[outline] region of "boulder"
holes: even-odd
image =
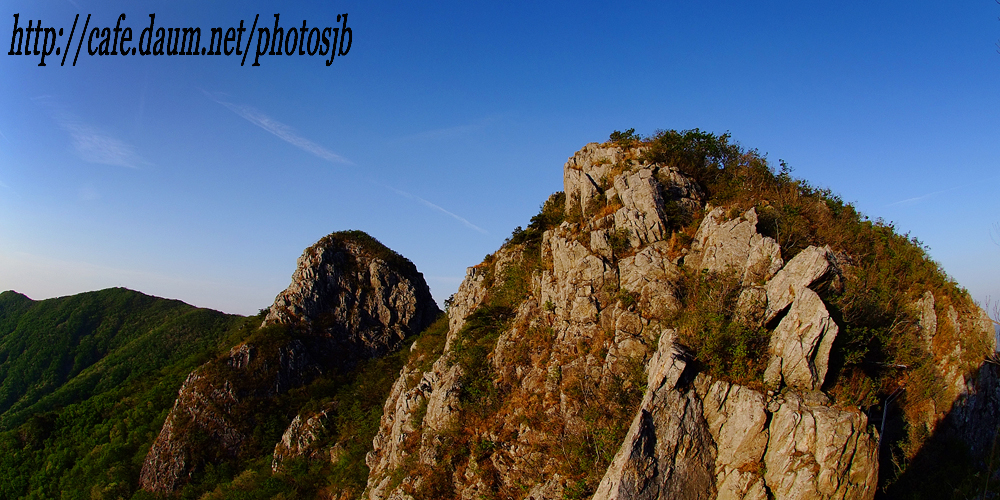
[[[795,291],[807,288],[826,274],[831,269],[829,247],[820,247],[810,246],[800,252],[775,274],[766,284],[767,304],[764,319],[765,323],[769,323],[781,312],[791,304],[795,297]]]
[[[878,476],[878,440],[868,429],[867,417],[859,410],[840,409],[822,404],[810,403],[797,393],[791,392],[784,395],[784,400],[773,415],[769,426],[770,438],[764,458],[766,469],[764,480],[775,499],[872,499],[875,494]]]
[[[685,264],[710,272],[736,272],[744,283],[749,284],[770,279],[783,265],[778,244],[772,238],[760,235],[756,228],[758,220],[755,209],[751,208],[735,219],[725,221],[725,210],[720,207],[712,210],[705,216],[694,238],[690,255],[685,258]]]
[[[830,352],[838,331],[838,327],[829,314],[819,296],[810,289],[793,285],[794,300],[788,312],[771,335],[770,344],[771,356],[764,375],[764,385],[776,390],[783,385],[803,390],[820,390],[824,382],[828,367]]]

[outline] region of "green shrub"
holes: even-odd
[[[761,327],[745,323],[736,313],[736,306],[741,288],[739,277],[733,273],[707,273],[688,269],[682,277],[678,289],[682,307],[671,321],[678,330],[679,341],[691,350],[698,365],[715,377],[759,389],[763,387],[762,379],[768,356],[769,334]]]
[[[619,288],[617,295],[617,299],[621,304],[624,309],[630,310],[638,304],[639,294],[630,291],[624,288]]]
[[[539,213],[531,218],[527,229],[523,229],[518,225],[510,236],[504,244],[519,245],[523,244],[533,249],[538,249],[544,231],[556,227],[565,220],[564,208],[565,204],[565,192],[557,192],[552,195],[541,205]]]
[[[633,144],[633,143],[641,140],[640,136],[636,134],[634,128],[630,128],[624,132],[616,130],[611,133],[609,138],[611,142],[622,147],[627,147]]]
[[[499,403],[498,392],[494,379],[494,370],[487,357],[494,349],[500,335],[510,324],[514,311],[509,307],[488,304],[479,308],[468,317],[462,329],[456,336],[452,349],[452,363],[462,366],[462,372],[460,400],[468,411],[472,411],[482,418],[486,418]]]
[[[630,230],[626,228],[617,228],[609,233],[607,237],[609,245],[612,251],[612,254],[614,261],[628,253],[631,248],[630,235]]]
[[[713,184],[721,171],[726,167],[735,164],[744,155],[738,144],[730,144],[728,133],[719,136],[694,129],[680,132],[673,130],[658,130],[647,143],[648,148],[643,159],[652,163],[660,163],[675,167],[687,174],[706,187]]]
[[[646,376],[644,362],[640,359],[629,359],[623,373],[614,373],[604,382],[586,377],[569,380],[565,386],[565,391],[581,406],[579,415],[583,423],[582,428],[566,431],[560,438],[560,446],[555,450],[560,459],[561,474],[571,481],[565,495],[569,498],[586,498],[593,494],[626,434],[644,393]]]

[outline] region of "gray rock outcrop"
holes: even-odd
[[[650,361],[646,395],[622,445],[594,495],[594,500],[655,498],[740,499],[869,499],[874,497],[878,470],[876,445],[879,440],[867,430],[867,419],[861,411],[836,408],[823,401],[809,403],[797,392],[786,392],[770,403],[759,392],[700,374],[686,374],[688,364],[682,352],[673,345],[673,337],[668,331],[660,339],[661,344]]]
[[[159,434],[144,462],[140,475],[140,485],[149,491],[160,492],[171,492],[188,483],[201,459],[192,450],[189,434],[194,431],[206,435],[216,448],[218,454],[235,455],[246,436],[229,417],[229,413],[239,402],[235,389],[228,381],[218,381],[204,375],[202,370],[196,370],[187,377]]]
[[[724,220],[724,209],[719,207],[710,211],[701,223],[692,243],[691,254],[685,258],[685,264],[711,272],[723,272],[729,270],[741,271],[741,280],[748,284],[769,280],[781,269],[784,264],[780,254],[780,249],[776,241],[757,232],[758,219],[755,209],[751,208],[739,217],[728,221]]]
[[[788,312],[771,335],[770,345],[771,357],[764,375],[764,384],[773,389],[778,389],[783,385],[803,390],[819,390],[825,381],[830,353],[839,328],[831,317],[819,296],[810,289],[793,285],[793,293],[795,297]]]
[[[568,212],[595,213],[608,206],[616,210],[608,215],[576,222],[571,220],[544,233],[540,245],[545,268],[532,277],[528,296],[517,308],[509,330],[500,333],[490,357],[497,382],[515,391],[515,397],[533,402],[527,407],[504,409],[523,416],[497,419],[491,432],[478,438],[498,444],[487,462],[468,460],[454,478],[454,488],[464,497],[474,497],[489,483],[505,492],[526,488],[532,498],[552,498],[568,487],[558,458],[545,451],[558,444],[563,433],[579,433],[584,426],[582,401],[570,396],[575,387],[616,383],[637,363],[644,363],[661,330],[644,310],[667,314],[678,306],[673,287],[681,271],[667,256],[668,214],[663,208],[668,201],[688,211],[700,206],[700,191],[693,182],[665,166],[634,166],[621,172],[619,163],[626,155],[618,149],[590,145],[569,160],[564,170]],[[483,276],[503,276],[504,267],[519,264],[523,249],[508,245],[492,255],[490,263],[470,268],[449,309],[450,326],[444,354],[426,372],[404,367],[386,404],[380,430],[367,460],[371,472],[365,497],[373,499],[403,498],[424,486],[427,479],[418,473],[395,481],[401,467],[429,470],[445,468],[442,436],[461,413],[462,369],[450,361],[450,352],[468,317],[490,295]],[[539,427],[524,424],[525,412],[545,411],[536,417],[552,423]],[[613,234],[628,234],[627,248],[612,249],[609,240]],[[593,353],[580,351],[582,345],[598,342]],[[484,470],[497,471],[487,482]],[[539,332],[547,332],[539,344]]]
[[[768,281],[765,287],[767,302],[766,311],[763,319],[765,323],[769,323],[780,313],[792,303],[796,295],[796,291],[806,289],[826,274],[831,269],[829,248],[810,246],[800,252],[775,274],[773,278]]]
[[[611,197],[618,196],[623,206],[615,212],[615,227],[625,229],[629,235],[631,245],[636,246],[661,240],[668,234],[665,225],[667,217],[663,210],[664,201],[659,188],[659,183],[653,174],[651,169],[645,168],[633,173],[620,175],[614,179],[614,187],[606,193]]]
[[[565,212],[570,213],[576,210],[586,213],[596,205],[595,199],[603,188],[600,184],[602,180],[606,182],[612,166],[622,160],[624,156],[623,151],[617,147],[606,147],[595,143],[591,143],[569,158],[564,167],[564,189],[566,197]]]
[[[295,417],[283,433],[280,441],[275,445],[272,460],[272,470],[276,472],[282,469],[282,463],[289,459],[297,457],[315,455],[319,452],[317,444],[321,441],[327,432],[329,410],[325,409],[317,412],[311,412],[305,415],[300,414]]]
[[[773,416],[769,425],[770,438],[764,458],[766,469],[764,480],[775,498],[856,499],[869,499],[875,496],[878,476],[878,439],[869,431],[866,416],[858,410],[839,409],[822,402],[809,403],[797,392],[788,392]]]
[[[340,358],[348,366],[355,360],[381,356],[398,346],[405,336],[420,331],[440,313],[422,276],[410,262],[362,232],[343,232],[328,236],[304,251],[298,262],[289,287],[277,296],[262,325],[287,325],[324,340],[333,356]]]
[[[413,264],[362,232],[348,231],[329,235],[303,252],[288,288],[277,296],[262,325],[261,334],[233,348],[227,356],[199,367],[185,381],[161,431],[144,461],[139,483],[144,490],[161,493],[172,492],[184,485],[204,462],[240,457],[253,425],[251,415],[270,404],[276,396],[300,386],[322,374],[350,368],[363,359],[380,356],[398,347],[404,338],[425,328],[440,313],[424,280]],[[275,468],[284,457],[302,453],[319,432],[323,416],[307,415],[292,423],[275,451]]]

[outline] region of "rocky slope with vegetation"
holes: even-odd
[[[975,371],[995,348],[990,321],[962,290],[944,276],[916,241],[894,233],[892,226],[865,218],[831,194],[772,170],[764,158],[709,133],[670,131],[644,141],[624,133],[605,144],[589,144],[564,165],[564,191],[550,198],[525,230],[518,228],[502,248],[472,269],[449,304],[450,328],[441,349],[414,352],[392,389],[367,463],[371,470],[365,499],[447,498],[874,498],[879,490],[897,495],[913,481],[905,472],[975,377]]]
[[[392,499],[780,499],[979,498],[1000,487],[997,439],[1000,426],[1000,365],[990,318],[926,256],[921,242],[860,214],[833,194],[792,178],[786,164],[776,171],[764,157],[721,136],[695,131],[664,131],[646,139],[617,131],[606,144],[588,144],[564,164],[564,191],[552,195],[525,228],[518,227],[502,247],[471,268],[441,315],[414,265],[361,231],[334,232],[303,252],[289,287],[256,317],[233,317],[120,289],[36,302],[11,292],[0,293],[0,496],[7,498],[262,499],[279,498]]]

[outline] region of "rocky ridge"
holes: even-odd
[[[450,326],[443,354],[432,362],[413,360],[402,370],[386,402],[380,428],[366,461],[371,470],[364,498],[380,499],[501,497],[534,499],[588,496],[603,498],[873,498],[878,484],[880,442],[876,429],[860,409],[835,403],[824,391],[831,368],[831,354],[841,328],[821,295],[842,277],[845,257],[827,247],[809,246],[785,261],[777,241],[759,233],[757,211],[707,207],[699,185],[675,167],[640,162],[634,150],[590,143],[564,165],[564,222],[546,230],[537,243],[512,240],[481,265],[470,268],[449,309]],[[684,345],[672,325],[683,306],[685,278],[693,271],[703,276],[732,276],[739,286],[738,322],[770,332],[764,371],[759,385],[739,385],[707,373]],[[931,351],[951,390],[923,420],[931,431],[963,390],[970,363],[962,353]],[[983,322],[947,312],[949,325],[966,324],[965,338],[987,339]],[[467,351],[475,341],[486,348],[484,371],[470,373]],[[947,340],[926,330],[942,316],[931,309],[921,322],[928,344],[955,340],[953,328]],[[677,228],[701,213],[702,220],[689,245]],[[490,318],[497,329],[494,342],[482,341],[482,324]],[[606,467],[594,481],[572,463]],[[504,299],[512,288],[519,291],[515,300]]]
[[[367,462],[369,473],[363,499],[516,498],[872,499],[881,487],[880,467],[901,457],[918,465],[920,447],[943,435],[955,436],[980,457],[988,453],[1000,418],[1000,372],[981,358],[996,347],[988,317],[963,296],[920,284],[907,292],[899,332],[913,337],[911,365],[878,365],[902,375],[881,379],[893,396],[860,409],[844,391],[873,391],[856,376],[865,363],[844,360],[844,351],[863,334],[877,334],[849,322],[836,297],[857,274],[853,256],[824,242],[785,249],[766,228],[775,218],[767,203],[710,205],[707,189],[682,169],[641,159],[645,145],[588,144],[564,165],[564,192],[552,196],[526,231],[519,228],[502,248],[469,270],[457,293],[448,300],[448,333],[418,338],[389,392]],[[333,234],[302,253],[291,285],[276,298],[256,335],[189,375],[142,470],[143,488],[158,492],[177,491],[205,461],[227,460],[273,444],[254,441],[252,424],[239,418],[318,377],[350,369],[359,361],[394,351],[404,338],[423,329],[438,312],[413,265],[361,234]],[[328,437],[337,401],[288,415],[284,432],[273,446],[272,471],[281,475],[287,461],[299,457],[335,464],[346,455],[341,443]],[[741,357],[719,363],[698,337],[714,327]],[[724,306],[699,312],[697,301],[716,300]],[[335,498],[355,497],[357,489],[323,492]]]
[[[227,355],[204,365],[188,375],[166,420],[143,465],[140,481],[143,490],[169,493],[182,487],[204,463],[239,458],[250,447],[268,445],[250,440],[256,423],[249,417],[274,404],[275,398],[320,376],[350,369],[359,361],[384,354],[398,347],[405,337],[420,332],[440,314],[424,280],[413,264],[362,232],[352,231],[330,234],[303,252],[289,287],[278,295],[263,321],[262,328],[249,339],[232,348]],[[275,452],[275,467],[288,456],[305,453],[322,424],[326,413],[297,416],[290,424]]]

